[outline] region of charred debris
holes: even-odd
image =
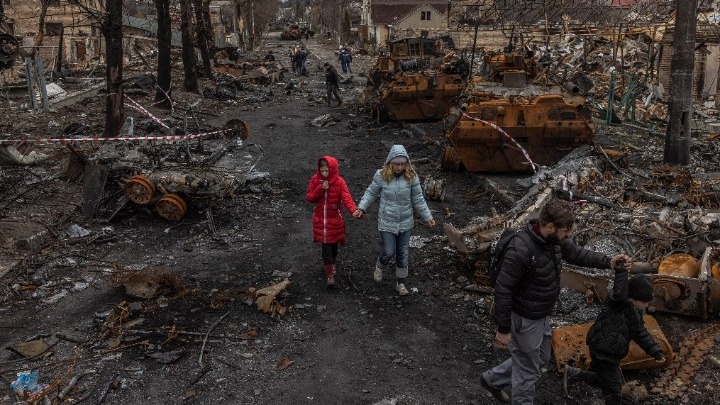
[[[451,249],[474,267],[474,279],[465,289],[480,296],[481,309],[490,311],[492,296],[487,281],[484,256],[492,240],[505,228],[519,226],[536,213],[547,198],[556,197],[576,202],[580,219],[575,238],[581,245],[610,254],[625,252],[636,260],[632,272],[649,274],[656,290],[652,310],[707,320],[708,326],[680,342],[670,342],[654,318],[645,317],[650,331],[663,344],[667,364],[655,365],[635,346],[623,363],[623,368],[666,368],[650,391],[678,399],[714,342],[720,311],[720,167],[716,134],[720,129],[714,91],[700,91],[693,126],[692,164],[684,169],[662,164],[662,138],[667,119],[667,63],[657,44],[668,43],[645,30],[628,30],[623,37],[599,33],[561,35],[559,42],[532,41],[529,34],[513,31],[503,49],[457,50],[450,38],[421,36],[394,40],[367,74],[367,86],[358,103],[373,121],[443,121],[441,168],[450,173],[462,170],[476,172],[484,193],[491,193],[495,206],[492,216],[479,216],[464,224],[446,223],[444,230]],[[78,145],[93,139],[93,128],[75,121],[47,140],[33,134],[3,137],[0,150],[3,184],[0,211],[30,191],[63,177],[76,182],[62,187],[83,187],[82,214],[107,225],[93,232],[75,224],[62,235],[54,235],[44,227],[3,222],[3,243],[12,253],[0,267],[0,277],[31,252],[56,237],[68,238],[73,243],[102,243],[113,239],[112,219],[122,208],[149,209],[171,222],[182,221],[193,198],[200,198],[194,208],[202,207],[202,197],[225,197],[243,192],[268,192],[267,175],[253,170],[263,151],[246,143],[252,130],[239,118],[214,126],[200,123],[189,99],[179,119],[161,120],[131,97],[148,93],[155,85],[151,76],[138,76],[129,86],[129,104],[142,118],[126,120],[121,137],[90,149]],[[281,60],[269,60],[256,52],[239,53],[235,47],[218,49],[213,79],[201,94],[206,98],[254,103],[267,100],[271,86],[284,82],[288,71]],[[118,271],[117,280],[130,298],[147,300],[147,306],[164,305],[189,291],[168,269],[148,267]],[[123,348],[122,343],[149,333],[164,334],[168,340],[184,337],[182,332],[139,330],[144,304],[123,302],[102,317],[102,330],[109,349]],[[563,272],[563,305],[589,308],[604,300],[611,274],[572,268]],[[558,367],[571,359],[581,366],[588,366],[584,337],[594,312],[588,310],[584,319],[562,317],[553,333],[553,346]],[[65,73],[68,85],[56,93],[37,96],[30,85],[32,103],[70,103],[90,94],[103,78],[92,68]],[[214,297],[219,307],[223,300],[239,299],[278,320],[287,310],[274,298],[290,285],[290,274],[276,274],[283,280],[261,289]],[[38,297],[49,305],[61,299],[69,289],[45,283],[52,268],[74,266],[71,258],[62,258],[38,271],[33,282],[12,284],[14,294]],[[74,340],[69,336],[52,336],[51,343],[36,338],[10,348],[26,359],[41,356],[60,340]],[[85,374],[70,367],[54,387],[41,388],[38,399],[64,385],[68,393]],[[314,35],[308,28],[290,24],[282,33],[281,39],[295,42]],[[8,39],[0,51],[0,68],[12,68],[18,44]],[[444,199],[443,181],[426,179],[425,190],[429,198]],[[156,351],[157,362],[174,363],[183,353]],[[22,168],[30,165],[49,166],[27,181]],[[330,125],[338,120],[330,115],[317,118],[316,126]],[[87,288],[91,280],[74,281],[69,290]],[[235,339],[252,339],[254,331],[250,329]],[[140,51],[135,66],[148,64]],[[707,63],[697,69],[709,75],[712,67]],[[42,63],[35,65],[38,80],[43,76]],[[200,338],[204,347],[213,328]],[[98,271],[111,273],[114,269],[98,265]],[[207,211],[207,225],[212,229],[212,213]],[[61,142],[61,148],[38,147]],[[62,212],[58,223],[71,212]]]

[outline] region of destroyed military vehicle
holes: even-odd
[[[448,38],[413,37],[393,41],[390,45],[389,53],[379,57],[375,65],[369,73],[367,85],[360,102],[369,108],[373,119],[383,122],[390,120],[407,121],[437,121],[442,119],[457,102],[458,97],[465,86],[469,66],[465,59],[454,53],[452,40]]]
[[[249,128],[246,123],[238,119],[232,119],[221,129],[195,135],[173,135],[154,137],[138,137],[137,143],[130,137],[124,142],[105,143],[90,157],[72,147],[73,157],[66,170],[71,178],[73,173],[84,173],[83,212],[85,217],[94,217],[101,222],[109,222],[117,212],[129,203],[139,207],[151,208],[161,217],[170,221],[180,221],[188,211],[188,200],[196,198],[223,197],[237,192],[240,187],[250,182],[251,173],[260,156],[242,143],[249,136]],[[115,183],[120,186],[120,191],[114,188]]]
[[[552,165],[573,149],[592,142],[595,131],[590,119],[591,115],[582,96],[563,96],[563,87],[538,85],[527,83],[537,76],[536,56],[533,51],[525,48],[516,49],[511,40],[510,45],[504,48],[502,52],[484,54],[481,70],[484,76],[473,77],[463,94],[463,99],[459,107],[452,108],[445,121],[447,144],[442,160],[443,168],[450,171],[464,169],[475,172],[533,172],[537,165]]]
[[[289,24],[283,31],[280,36],[282,40],[299,40],[304,38],[307,39],[314,36],[314,32],[305,26],[301,26],[297,24]]]

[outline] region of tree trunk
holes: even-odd
[[[668,116],[670,117],[666,133],[664,156],[664,163],[675,165],[688,165],[690,160],[690,126],[692,117],[693,81],[695,39],[697,23],[697,0],[676,0],[676,18],[673,41],[673,54],[671,64],[671,77],[670,82]]]
[[[211,20],[210,11],[210,0],[202,0],[202,7],[203,19],[205,23],[206,31],[206,37],[208,45],[210,56],[216,64],[217,63],[216,56],[216,49],[214,43],[214,33]]]
[[[62,27],[60,33],[59,43],[58,48],[56,59],[56,65],[55,69],[57,73],[62,73],[63,59],[64,37],[64,27]],[[1,0],[0,0],[1,3],[3,1]]]
[[[158,41],[158,52],[157,87],[155,97],[156,105],[161,108],[172,108],[171,91],[171,39],[172,31],[169,6],[169,0],[154,0],[156,6],[158,25],[157,35]]]
[[[118,137],[124,121],[124,100],[123,79],[122,6],[122,2],[114,0],[105,0],[105,6],[107,14],[103,20],[102,31],[106,44],[106,83],[107,87],[106,108],[106,123],[104,133],[104,137]]]
[[[203,63],[203,76],[212,79],[212,68],[210,58],[210,54],[208,46],[208,24],[206,24],[202,10],[202,0],[194,0],[195,15],[196,23],[198,47],[199,46]]]
[[[181,16],[182,50],[182,56],[184,71],[184,79],[183,84],[186,91],[195,92],[199,91],[196,72],[197,59],[193,44],[193,35],[191,23],[192,15],[192,7],[189,0],[180,0]]]
[[[35,46],[41,46],[43,42],[44,36],[45,26],[45,22],[47,11],[47,0],[41,0],[40,3],[41,8],[39,17],[38,26],[38,34],[35,41]],[[32,50],[32,55],[37,51],[37,47]]]

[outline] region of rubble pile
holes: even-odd
[[[689,251],[699,256],[716,240],[720,240],[719,213],[714,210],[718,207],[716,190],[720,177],[720,173],[712,174],[704,172],[720,168],[716,162],[694,172],[661,165],[652,168],[620,167],[622,161],[639,150],[627,148],[618,155],[614,150],[593,152],[601,147],[580,147],[552,168],[545,168],[529,180],[521,181],[530,189],[515,205],[504,213],[489,217],[477,217],[450,239],[462,253],[481,253],[504,227],[517,227],[534,214],[545,200],[553,196],[585,202],[578,209],[579,225],[574,234],[578,243],[612,254],[621,251],[631,255],[637,260],[658,264],[667,252],[680,249]],[[652,147],[643,152],[649,155],[659,153]],[[709,141],[708,146],[713,150],[718,147]]]
[[[543,71],[534,82],[554,83],[574,93],[590,96],[599,109],[606,109],[609,97],[612,93],[614,101],[614,109],[617,114],[623,113],[625,119],[636,121],[667,120],[666,92],[655,75],[651,81],[651,66],[657,66],[658,48],[645,37],[627,38],[617,45],[605,38],[598,36],[567,35],[556,45],[538,47],[540,54],[539,61]]]

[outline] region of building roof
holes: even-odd
[[[157,30],[158,30],[156,21],[152,21],[142,18],[135,17],[123,14],[122,18],[122,22],[123,26],[144,30],[154,37],[157,35]],[[176,30],[172,30],[171,37],[171,45],[176,46],[181,46],[181,35],[180,31]]]
[[[430,6],[438,12],[444,15],[448,12],[451,3],[447,0],[374,0],[371,5],[372,17],[373,24],[391,24],[401,19],[419,7],[425,5]]]

